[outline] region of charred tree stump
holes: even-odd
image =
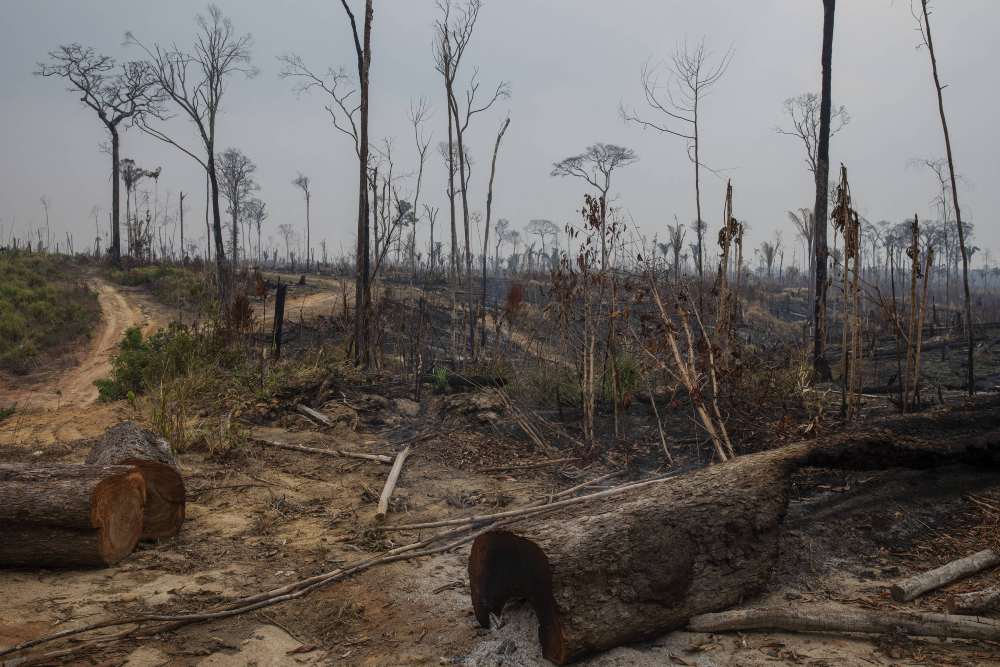
[[[186,490],[177,462],[168,442],[132,421],[125,421],[109,429],[88,454],[86,464],[113,465],[124,464],[137,466],[145,479],[147,491],[141,540],[155,540],[174,536],[179,532],[185,517]]]
[[[63,567],[72,566],[105,566],[114,564],[132,552],[142,533],[146,485],[143,475],[135,466],[119,466],[56,464],[41,465],[23,464],[0,464],[0,565]]]
[[[609,505],[584,504],[584,509],[557,515],[535,524],[490,532],[477,538],[470,553],[469,570],[473,605],[478,622],[488,627],[490,613],[499,614],[509,599],[525,598],[532,604],[540,621],[539,636],[545,658],[563,665],[589,653],[648,638],[685,626],[691,616],[732,606],[765,586],[777,555],[779,530],[789,499],[789,468],[794,462],[787,452],[768,452],[673,478],[626,495],[622,502]]]

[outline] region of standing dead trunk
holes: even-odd
[[[485,225],[482,260],[482,286],[481,315],[483,324],[482,331],[482,343],[484,347],[486,343],[485,324],[487,281],[487,263],[489,238],[492,212],[493,190],[496,168],[497,155],[501,141],[510,123],[509,116],[504,122],[499,131],[496,140],[493,153],[487,196]],[[498,255],[499,245],[497,249]]]
[[[215,254],[217,278],[219,284],[220,304],[224,309],[229,303],[230,291],[222,231],[221,216],[219,202],[220,193],[215,164],[214,147],[210,146],[208,153],[208,161],[206,169],[208,176],[212,215],[212,231],[215,244]]]
[[[0,464],[0,565],[64,566],[107,566],[117,562],[132,552],[142,532],[146,486],[141,472],[136,467],[63,464],[36,465]]]
[[[112,236],[111,259],[115,266],[121,265],[120,218],[120,139],[117,127],[110,125],[109,129],[112,137]]]
[[[817,149],[817,168],[815,176],[814,236],[815,270],[813,364],[815,376],[821,380],[828,380],[831,376],[830,366],[826,358],[827,280],[827,224],[832,81],[832,56],[836,0],[823,0],[824,11],[823,36],[821,59],[822,73],[820,116],[820,131]]]
[[[951,186],[953,206],[954,205],[963,272],[964,304],[965,325],[967,334],[967,384],[969,396],[975,394],[974,371],[974,340],[971,310],[971,297],[968,273],[968,251],[965,241],[965,235],[957,189],[957,182],[950,136],[943,100],[943,87],[940,80],[929,20],[928,0],[921,0],[922,12],[924,23],[924,36],[931,62],[940,118],[944,136]]]

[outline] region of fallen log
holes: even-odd
[[[920,612],[856,609],[840,605],[827,604],[808,608],[791,608],[785,607],[741,609],[700,615],[690,619],[687,629],[694,632],[724,632],[758,630],[772,630],[794,632],[886,634],[901,633],[913,636],[1000,641],[1000,621],[979,617]]]
[[[337,450],[328,450],[311,447],[261,439],[255,441],[261,444],[267,446],[306,453],[330,456],[335,457],[343,457],[374,461],[380,463],[389,464],[393,463],[394,459],[386,455],[370,454]]]
[[[186,491],[180,469],[169,443],[148,430],[143,429],[133,421],[125,421],[107,430],[104,435],[93,447],[86,458],[87,464],[114,465],[121,464],[134,465],[141,471],[145,479],[147,492],[141,540],[153,540],[171,537],[178,534],[185,519]]]
[[[387,478],[378,503],[375,517],[377,521],[383,520],[388,512],[390,500],[402,471],[403,466],[411,451],[411,447],[407,446],[401,451],[397,455]]]
[[[302,404],[297,404],[296,408],[298,412],[315,422],[323,426],[330,427],[335,423],[326,415],[320,412]]]
[[[132,552],[142,533],[146,486],[142,473],[134,466],[73,465],[69,464],[0,464],[0,565],[16,565],[36,567],[105,566],[114,564]]]
[[[955,560],[932,570],[915,575],[896,584],[891,587],[891,594],[893,599],[898,602],[906,602],[914,599],[925,593],[947,585],[957,580],[984,570],[1000,565],[1000,554],[990,549],[986,549],[961,559]]]
[[[749,456],[625,493],[623,502],[561,513],[534,524],[493,531],[477,537],[470,552],[469,571],[473,608],[480,624],[488,628],[491,614],[500,614],[507,599],[527,598],[538,615],[543,656],[563,665],[592,652],[641,640],[684,626],[693,615],[730,607],[765,586],[778,550],[779,526],[787,506],[793,456],[781,451]]]
[[[958,614],[976,614],[996,611],[1000,611],[1000,586],[979,590],[956,595],[949,606],[950,612]]]

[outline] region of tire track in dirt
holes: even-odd
[[[70,441],[99,434],[108,426],[123,417],[125,407],[98,403],[98,391],[93,381],[110,375],[112,354],[124,333],[129,327],[140,326],[146,335],[165,322],[158,309],[135,291],[125,291],[102,280],[92,279],[91,286],[97,293],[102,316],[97,328],[71,365],[21,378],[0,378],[0,405],[17,404],[16,413],[0,425],[0,444],[19,444],[42,445]]]

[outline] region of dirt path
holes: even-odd
[[[95,278],[90,284],[97,293],[102,313],[102,320],[91,337],[79,350],[56,363],[53,368],[22,378],[0,378],[0,405],[17,404],[17,412],[0,425],[0,444],[18,444],[43,445],[97,435],[122,415],[123,408],[119,405],[104,405],[97,402],[99,392],[93,382],[108,375],[111,368],[111,355],[127,328],[139,326],[147,335],[167,321],[166,313],[137,290],[121,288]]]

